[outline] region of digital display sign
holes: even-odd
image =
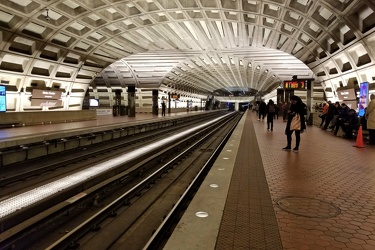
[[[0,112],[6,112],[6,87],[2,85],[0,85]]]
[[[365,109],[368,105],[369,88],[369,84],[368,82],[364,82],[360,84],[359,104],[358,108],[359,116],[364,116],[365,114]]]
[[[171,97],[173,99],[179,99],[180,97],[180,95],[178,94],[172,94]]]
[[[306,85],[305,80],[293,80],[291,81],[284,81],[284,89],[305,89],[306,87]]]
[[[97,99],[90,99],[89,102],[90,107],[99,107],[99,100]]]

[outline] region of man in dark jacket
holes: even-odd
[[[337,133],[340,127],[347,121],[349,114],[349,108],[345,103],[341,103],[341,107],[338,112],[339,112],[339,116],[337,121],[335,125],[334,126],[334,135],[337,135]]]
[[[343,121],[341,126],[345,134],[344,138],[351,139],[353,138],[353,130],[357,130],[359,126],[359,120],[356,112],[354,109],[350,109],[346,118],[345,121]]]

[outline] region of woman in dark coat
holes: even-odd
[[[300,140],[300,133],[302,133],[306,127],[305,120],[305,116],[307,112],[307,108],[306,106],[298,96],[294,95],[290,97],[291,104],[290,107],[288,111],[288,118],[285,133],[287,136],[287,146],[282,149],[290,151],[291,149],[292,139],[292,135],[293,131],[294,131],[296,139],[296,145],[294,149],[293,148],[293,152],[298,152],[299,148]],[[300,117],[300,129],[291,129],[291,125],[292,119],[298,114]]]

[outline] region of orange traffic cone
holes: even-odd
[[[365,148],[364,144],[363,143],[362,128],[362,127],[360,124],[357,135],[356,144],[352,146],[354,147],[361,148]]]

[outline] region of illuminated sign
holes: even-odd
[[[6,87],[2,85],[0,85],[0,112],[6,112]]]
[[[305,80],[295,80],[291,81],[284,81],[284,89],[305,89],[306,87]]]
[[[173,99],[179,99],[180,97],[180,95],[178,94],[172,94],[171,97]]]
[[[90,99],[89,102],[89,106],[92,107],[99,107],[99,100],[97,99]]]
[[[359,104],[358,108],[359,116],[364,116],[365,114],[365,109],[368,105],[369,88],[369,84],[368,82],[364,82],[360,84],[360,89]]]

